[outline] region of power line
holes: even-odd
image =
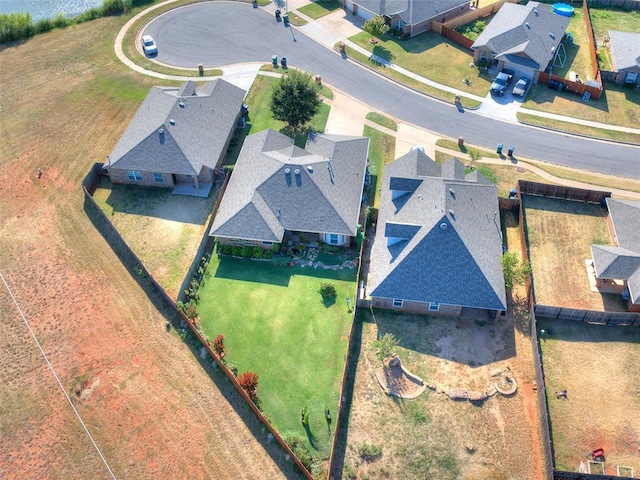
[[[96,450],[103,462],[110,476],[113,480],[117,480],[106,460],[74,405],[71,399],[67,393],[36,336],[29,324],[16,299],[1,272],[0,271],[0,276],[19,313],[28,329],[42,355],[69,404]]]

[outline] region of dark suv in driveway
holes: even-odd
[[[491,85],[490,89],[490,93],[496,95],[503,96],[506,90],[507,85],[511,83],[514,73],[512,70],[504,69],[496,77]]]

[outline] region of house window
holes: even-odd
[[[264,241],[263,240],[262,245],[267,246],[272,246],[273,244],[273,242],[268,241]]]
[[[193,178],[193,175],[191,174],[186,174],[186,176],[185,174],[186,178]]]
[[[154,172],[153,174],[154,180],[157,183],[163,183],[165,182],[163,174],[158,172]]]
[[[430,302],[429,305],[429,311],[439,311],[439,303],[435,302]]]
[[[338,235],[336,234],[330,234],[330,244],[334,245],[338,243]]]
[[[403,299],[394,299],[393,302],[393,306],[398,308],[402,308],[403,306]]]
[[[638,73],[636,72],[628,72],[625,82],[626,83],[635,83],[637,79]]]
[[[488,61],[488,55],[487,51],[483,50],[482,49],[480,56],[480,60],[486,61],[487,59]]]
[[[142,175],[140,171],[127,171],[127,176],[130,181],[142,181]]]

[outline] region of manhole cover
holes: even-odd
[[[522,173],[526,172],[526,169],[522,167],[517,167],[517,172]]]

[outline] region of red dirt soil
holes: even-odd
[[[273,442],[266,441],[264,432],[227,381],[207,365],[203,366],[188,347],[175,333],[166,334],[165,321],[172,313],[158,311],[92,223],[90,210],[85,213],[79,179],[67,179],[55,165],[39,157],[36,149],[0,164],[0,270],[64,385],[117,478],[162,478],[271,479],[300,477]],[[107,471],[51,374],[5,288],[0,281],[0,479],[110,478]],[[42,179],[36,177],[36,167],[43,167]]]

